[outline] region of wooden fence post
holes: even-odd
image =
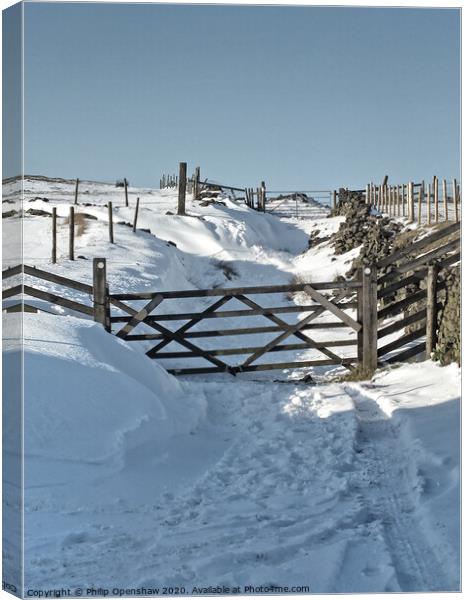
[[[137,231],[136,230],[139,207],[139,203],[140,199],[141,198],[137,197],[135,210],[133,226],[133,232]]]
[[[337,206],[337,191],[335,190],[333,190],[332,207],[334,211],[336,210]]]
[[[177,215],[183,216],[186,214],[185,210],[186,194],[186,180],[187,162],[179,162],[179,175],[178,198],[178,208]]]
[[[195,201],[197,198],[198,200],[199,192],[200,172],[200,168],[199,166],[195,168],[194,188],[194,191],[193,193]]]
[[[422,214],[422,205],[424,194],[424,181],[422,181],[420,187],[418,201],[418,226],[422,225],[421,224]]]
[[[427,208],[427,224],[431,226],[431,187],[432,187],[430,183],[427,183],[427,194],[426,198]]]
[[[74,204],[77,205],[78,203],[78,192],[79,182],[79,178],[76,179],[75,189]]]
[[[108,331],[110,331],[110,308],[108,294],[108,288],[106,278],[106,258],[93,258],[93,303],[94,321],[98,322]]]
[[[264,181],[262,181],[261,184],[262,205],[262,209],[264,213],[266,210],[266,186]]]
[[[448,204],[447,189],[447,184],[446,179],[443,179],[442,186],[443,200],[445,217],[445,221],[448,222],[449,218]]]
[[[128,183],[126,178],[124,178],[124,182],[125,200],[125,206],[127,207],[129,206],[128,199]]]
[[[458,188],[457,181],[455,178],[453,181],[453,195],[454,203],[455,221],[458,222],[459,220],[458,200],[459,192]]]
[[[108,201],[108,217],[109,237],[109,241],[112,245],[114,243],[113,224],[113,215],[112,202]]]
[[[413,224],[415,216],[414,211],[415,208],[414,203],[414,186],[413,182],[409,182],[408,185],[408,221]]]
[[[434,200],[435,214],[434,212],[435,223],[438,224],[439,220],[439,185],[437,176],[435,175],[433,178],[433,186]]]
[[[69,258],[70,260],[74,260],[74,239],[75,229],[74,222],[75,224],[74,213],[74,207],[70,205],[69,220]]]
[[[52,211],[52,263],[56,265],[57,259],[57,208],[53,206]]]
[[[363,369],[372,372],[377,368],[377,327],[378,323],[377,312],[377,271],[375,266],[367,267],[362,268],[362,285],[361,292],[362,298],[361,302],[362,318],[362,349],[363,361],[362,363]]]
[[[436,345],[437,317],[437,288],[438,266],[435,262],[434,264],[429,265],[426,280],[427,296],[426,319],[426,359],[430,358],[431,354],[434,350]]]

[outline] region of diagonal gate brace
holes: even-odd
[[[328,310],[353,329],[358,332],[363,326],[348,315],[339,307],[309,285],[306,285],[304,289],[313,299],[326,309]]]
[[[156,296],[152,298],[150,302],[132,316],[131,320],[127,323],[125,325],[122,329],[117,332],[116,336],[120,338],[125,339],[130,332],[140,323],[162,302],[164,298],[160,295],[156,295]]]
[[[310,337],[299,331],[295,331],[292,335],[306,342],[315,344],[315,346],[309,346],[315,348],[330,358],[336,361],[337,364],[340,364],[342,360],[341,357],[326,348],[325,346],[321,345]],[[287,329],[290,325],[275,315],[263,311],[263,316],[280,326]],[[262,310],[261,306],[245,296],[239,295],[235,297],[251,308]],[[316,318],[326,310],[323,306],[320,306],[312,316]],[[337,298],[345,297],[346,294],[341,293]],[[310,319],[310,321],[314,319]]]
[[[183,337],[157,323],[151,322],[146,324],[150,327],[156,330],[172,340],[177,342],[193,352],[194,355],[201,357],[221,368],[221,369],[234,375],[233,367],[212,356],[207,352],[184,339]],[[133,316],[137,314],[136,310],[122,302],[111,297],[111,304]]]
[[[203,320],[206,315],[213,312],[232,299],[232,296],[225,296],[214,303],[206,309],[197,317],[192,319],[187,323],[174,332],[174,334],[181,335],[198,323]],[[147,356],[151,358],[155,357],[158,352],[167,345],[173,341],[172,339],[165,339],[147,352]]]
[[[266,353],[285,339],[298,331],[309,322],[315,318],[315,313],[312,313],[294,325],[288,326],[286,330],[280,335],[275,338],[259,350],[250,356],[240,367],[245,367],[247,366]]]

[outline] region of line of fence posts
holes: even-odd
[[[160,189],[173,188],[177,188],[179,183],[179,179],[178,176],[174,175],[169,175],[163,174],[160,180]]]
[[[78,177],[75,182],[74,203],[69,209],[69,249],[68,254],[69,260],[74,260],[75,254],[75,213],[74,206],[78,205],[78,193],[80,181]],[[52,264],[57,264],[57,229],[58,225],[57,214],[57,207],[52,207],[52,237],[51,260]],[[113,244],[114,240],[113,204],[110,200],[107,204],[108,214],[108,228],[109,242]],[[179,181],[179,177],[171,176],[168,178],[164,175],[161,181],[161,188],[164,177],[166,182],[170,182],[171,187],[178,186]],[[140,199],[138,196],[136,203],[134,220],[133,221],[133,231],[135,234],[139,209]],[[125,177],[123,180],[124,186],[125,207],[129,207],[128,190],[128,181]],[[197,166],[193,180],[193,184],[196,186],[197,194],[199,193],[199,178],[200,168]],[[186,191],[186,163],[180,163],[180,169],[182,164],[185,164],[185,171],[184,178]],[[179,193],[179,207],[181,198],[185,193],[182,189]]]
[[[264,181],[262,181],[260,187],[256,187],[256,191],[252,188],[244,188],[245,198],[245,202],[248,207],[262,212],[266,212],[266,185]],[[256,197],[256,205],[255,202],[255,195]]]
[[[455,222],[459,222],[460,187],[455,178],[452,182],[452,195],[448,196],[448,187],[446,179],[441,180],[442,195],[441,200],[439,191],[440,181],[435,174],[430,182],[426,183],[423,181],[416,185],[412,180],[406,184],[402,184],[390,186],[387,182],[377,185],[370,183],[366,185],[365,194],[366,201],[380,211],[391,216],[406,216],[410,223],[416,222],[420,225],[426,219],[427,224],[437,224],[443,220],[447,222],[453,218]],[[337,192],[333,191],[333,209],[337,202],[336,198]],[[450,216],[449,205],[450,198],[453,206]],[[424,218],[423,204],[426,208],[426,214]]]

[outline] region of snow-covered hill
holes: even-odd
[[[311,385],[298,381],[304,372],[275,372],[254,376],[173,377],[144,355],[144,346],[132,346],[108,334],[88,319],[48,305],[59,316],[42,313],[24,315],[26,464],[25,479],[26,587],[32,589],[91,588],[160,590],[165,586],[183,587],[186,593],[211,586],[239,587],[243,594],[252,586],[272,591],[331,592],[431,591],[459,589],[459,369],[453,365],[443,368],[429,361],[382,370],[368,383],[327,382],[333,370],[308,371],[322,383]],[[76,238],[75,262],[66,259],[68,226],[64,221],[74,194],[74,183],[31,178],[25,181],[24,262],[89,282],[92,256],[107,256],[111,291],[137,291],[288,282],[294,276],[323,281],[345,273],[358,250],[336,258],[326,242],[307,250],[308,234],[317,229],[324,238],[338,228],[341,218],[304,221],[259,214],[226,198],[207,207],[187,200],[188,217],[175,217],[176,192],[130,188],[130,208],[124,207],[124,191],[111,185],[82,182],[78,211],[91,215]],[[7,238],[17,230],[18,220],[14,214],[4,220],[4,263],[17,264],[15,243]],[[61,218],[58,265],[50,265],[51,206],[56,206]],[[15,361],[17,313],[6,316],[6,361]],[[115,245],[108,244],[106,201],[115,203]],[[3,212],[20,209],[14,182],[4,196]],[[142,198],[138,227],[151,230],[134,232],[124,223],[132,220],[136,196]],[[27,213],[31,207],[47,214]],[[7,432],[6,445],[14,432]]]

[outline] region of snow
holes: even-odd
[[[249,586],[276,590],[298,586],[311,593],[459,590],[459,451],[460,373],[457,366],[442,367],[430,361],[380,369],[371,381],[356,383],[331,381],[333,375],[345,373],[341,366],[226,376],[173,378],[164,369],[171,361],[152,361],[143,355],[148,344],[126,342],[109,335],[87,317],[38,300],[29,302],[53,313],[24,314],[25,406],[25,537],[26,589],[51,589],[65,587],[135,589],[182,585],[190,595],[195,587],[224,586],[251,593]],[[60,216],[58,265],[50,264],[50,217],[27,215],[24,220],[25,262],[89,283],[92,257],[106,256],[110,291],[149,291],[285,283],[296,277],[313,281],[331,280],[346,273],[359,249],[337,257],[325,239],[339,227],[342,217],[326,218],[319,207],[309,220],[259,214],[228,198],[205,207],[187,198],[188,217],[176,217],[175,191],[129,188],[130,208],[124,206],[123,191],[110,184],[81,182],[78,211],[93,215],[76,239],[75,262],[67,261],[67,215],[74,191],[74,182],[27,179],[24,207],[50,212],[55,205]],[[15,369],[19,314],[10,314],[5,318],[6,368]],[[19,223],[15,217],[4,218],[4,263],[17,264],[15,243],[8,237]],[[115,245],[107,243],[107,200],[114,202]],[[16,184],[9,184],[3,211],[20,206]],[[131,222],[136,196],[141,198],[138,227],[151,230],[134,232],[123,222]],[[90,302],[86,294],[50,285],[46,287],[81,302]],[[301,360],[323,357],[315,350],[280,353]],[[314,230],[324,240],[308,250],[308,236]],[[179,299],[159,311],[183,310],[187,304]],[[346,330],[327,330],[326,339],[342,339]],[[213,300],[200,298],[193,307],[203,311]],[[252,316],[237,325],[269,324]],[[301,301],[299,296],[279,299],[283,305]],[[263,343],[271,338],[260,334],[247,342]],[[352,356],[353,347],[341,347],[341,356]],[[14,445],[12,429],[6,435],[7,448]],[[230,326],[226,319],[216,319],[216,327]],[[266,297],[261,300],[273,306],[279,298]],[[289,323],[305,316],[283,315]],[[314,384],[300,380],[308,372]]]
[[[144,444],[155,438],[162,444],[172,436],[192,429],[203,417],[205,407],[203,399],[184,397],[180,384],[158,365],[153,363],[120,339],[109,335],[96,323],[68,316],[59,318],[48,314],[41,315],[39,319],[28,313],[24,321],[24,391],[26,398],[31,395],[35,401],[26,404],[25,416],[25,454],[34,458],[53,459],[59,456],[64,461],[101,462],[120,461],[122,453],[129,451],[135,443]],[[20,318],[15,314],[12,321]],[[9,336],[7,327],[4,335]]]

